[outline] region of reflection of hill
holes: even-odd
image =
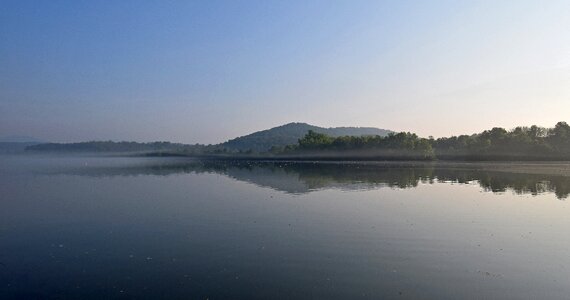
[[[548,192],[555,193],[558,198],[566,198],[570,193],[570,176],[533,174],[533,170],[527,165],[516,170],[516,165],[510,164],[507,172],[501,171],[497,168],[489,169],[480,165],[458,164],[418,164],[332,163],[240,161],[218,160],[193,161],[181,160],[168,162],[160,161],[154,162],[150,161],[142,165],[115,167],[92,167],[70,168],[64,171],[59,170],[57,173],[91,176],[169,175],[179,173],[213,173],[222,174],[235,179],[289,193],[305,193],[322,189],[363,190],[383,187],[402,188],[412,188],[421,183],[447,182],[466,183],[476,182],[487,191],[496,192],[513,191],[518,194],[530,194],[534,195]]]

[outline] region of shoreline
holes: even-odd
[[[283,163],[306,164],[350,165],[359,166],[399,168],[431,168],[464,170],[473,170],[510,173],[523,174],[546,175],[570,177],[570,161],[566,160],[478,160],[423,160],[403,159],[399,160],[391,159],[379,159],[361,158],[355,159],[351,158],[329,157],[324,158],[320,157],[266,157],[222,156],[203,156],[163,155],[161,156],[145,156],[143,157],[186,158],[199,160],[222,161],[233,161],[263,163]]]

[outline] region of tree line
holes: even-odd
[[[277,155],[330,155],[362,157],[423,159],[478,160],[570,160],[570,126],[565,122],[559,122],[552,128],[545,128],[534,125],[529,127],[517,127],[511,130],[497,127],[476,134],[455,136],[435,139],[419,137],[415,134],[407,132],[391,133],[384,137],[380,136],[345,136],[333,138],[324,134],[309,131],[297,144],[284,147],[274,147],[270,151]]]
[[[542,159],[570,159],[570,126],[565,122],[559,122],[552,128],[545,128],[534,125],[529,127],[517,127],[511,130],[496,127],[478,134],[470,135],[463,135],[446,138],[441,138],[432,141],[436,156],[443,159],[448,158],[483,159],[519,159],[523,160]]]
[[[431,159],[435,157],[435,154],[429,140],[408,132],[395,133],[391,133],[386,136],[351,136],[331,137],[325,134],[310,131],[295,145],[290,145],[283,148],[272,147],[271,152],[277,155],[326,156],[359,157],[380,157],[396,159],[398,158],[423,159]]]

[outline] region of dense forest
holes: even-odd
[[[405,159],[432,159],[436,157],[429,139],[420,138],[415,134],[403,132],[399,133],[391,133],[386,136],[349,136],[331,137],[325,134],[310,131],[301,139],[299,139],[298,144],[284,147],[275,147],[271,149],[271,152],[277,155],[294,155],[329,157],[348,157],[353,158],[364,157],[368,158]]]
[[[464,135],[438,139],[431,141],[433,147],[438,158],[454,158],[461,157],[467,159],[555,159],[570,159],[570,126],[565,122],[559,122],[552,128],[545,128],[537,126],[523,127],[517,127],[511,130],[506,130],[502,128],[494,128],[478,134],[470,135]]]
[[[234,157],[258,157],[262,158],[295,159],[305,158],[314,159],[380,159],[457,160],[570,160],[570,126],[565,122],[559,122],[552,129],[537,126],[517,127],[511,130],[500,128],[493,128],[477,134],[455,136],[443,138],[423,138],[409,132],[391,133],[386,135],[332,136],[310,130],[294,143],[287,145],[274,145],[267,151],[258,151],[252,148],[246,150],[227,147],[225,143],[214,145],[192,145],[164,142],[145,143],[125,142],[90,142],[63,144],[51,143],[35,145],[26,149],[30,151],[59,152],[132,152],[153,155],[221,156]]]
[[[278,155],[291,155],[300,154],[325,156],[327,154],[343,156],[388,158],[419,159],[504,160],[570,160],[570,126],[565,122],[559,122],[552,128],[545,128],[537,126],[519,127],[509,130],[502,128],[493,128],[478,134],[454,136],[446,138],[432,139],[420,138],[416,134],[404,132],[398,133],[391,133],[384,137],[378,136],[344,136],[335,138],[311,131],[296,144],[284,147],[273,147],[272,152]]]

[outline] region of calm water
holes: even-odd
[[[488,169],[466,165],[420,165],[212,162],[159,158],[134,158],[48,157],[0,156],[0,299],[23,299],[311,299],[459,299],[463,298],[508,299],[568,299],[570,292],[570,209],[567,199],[570,188],[570,177],[559,175],[541,175],[539,171],[504,172],[503,167]]]

